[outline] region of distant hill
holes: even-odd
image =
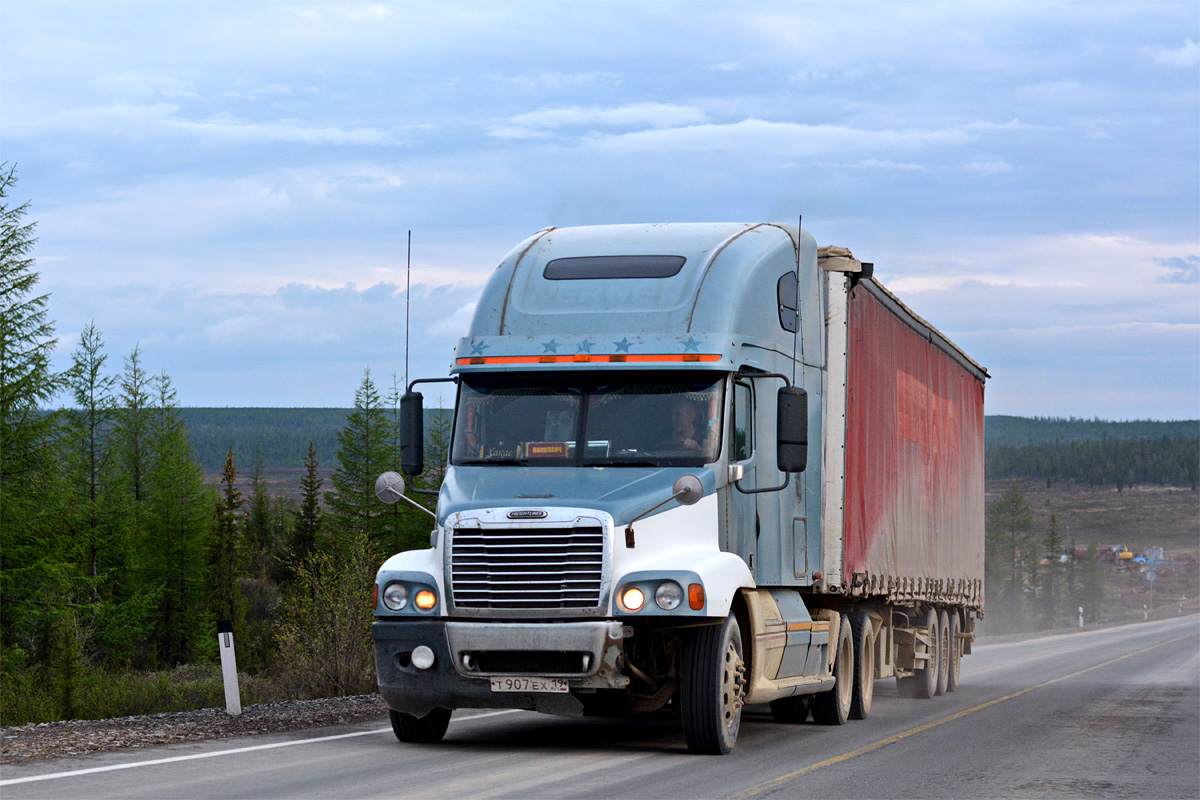
[[[1050,445],[1092,441],[1117,440],[1191,439],[1200,436],[1200,420],[1168,421],[1155,421],[1147,420],[1116,422],[1093,419],[1038,417],[1029,418],[1013,416],[996,415],[985,417],[985,447],[989,450],[999,447],[1023,447],[1033,445]]]
[[[1197,447],[1193,443],[1200,434],[1200,420],[1115,422],[1069,418],[1031,418],[997,415],[984,418],[989,477],[1029,476],[1059,480],[1076,479],[1096,483],[1136,481],[1159,483],[1167,475],[1179,474],[1182,463],[1186,477],[1176,485],[1191,485],[1196,470],[1187,468]],[[256,453],[266,470],[300,468],[311,439],[323,466],[336,464],[337,436],[352,408],[182,408],[181,415],[186,420],[197,455],[206,470],[218,471],[221,467],[232,444],[236,461],[243,470],[252,468]],[[1105,464],[1138,460],[1138,469],[1115,472]],[[426,409],[427,426],[438,410]],[[1129,448],[1138,441],[1142,446]]]
[[[219,470],[225,462],[230,446],[234,449],[235,461],[243,471],[252,469],[256,456],[261,459],[263,468],[269,470],[302,468],[310,439],[323,466],[336,464],[337,436],[353,409],[325,408],[181,408],[180,412],[188,427],[192,443],[202,466],[209,472]],[[426,427],[438,410],[426,408]]]

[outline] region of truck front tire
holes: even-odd
[[[453,711],[443,708],[436,708],[424,717],[418,717],[389,709],[389,717],[394,734],[399,741],[410,743],[436,743],[441,741],[445,734]]]
[[[696,754],[726,755],[735,745],[739,729],[746,687],[745,668],[740,627],[731,614],[723,623],[695,629],[687,639],[683,654],[680,697],[683,732],[689,749]]]

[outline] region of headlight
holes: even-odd
[[[409,592],[402,584],[393,582],[386,586],[383,593],[383,601],[385,606],[389,609],[395,611],[403,610],[407,605],[409,601]]]
[[[681,587],[676,583],[672,581],[667,581],[659,585],[655,593],[655,602],[662,609],[668,611],[673,610],[679,607],[682,601],[683,596]]]
[[[641,609],[645,601],[644,593],[639,589],[635,587],[626,588],[622,593],[621,602],[627,610],[635,612]]]

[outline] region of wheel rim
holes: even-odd
[[[731,736],[736,734],[740,723],[740,716],[745,694],[744,677],[745,668],[736,637],[730,637],[724,650],[722,664],[722,711],[725,728]]]
[[[837,686],[839,705],[848,711],[853,697],[853,671],[839,670]],[[841,636],[838,657],[838,663],[844,665],[853,662],[853,646],[852,637]]]
[[[874,677],[874,657],[875,635],[867,635],[864,639],[861,670],[862,681],[860,691],[861,703],[864,711],[869,710],[873,699]]]

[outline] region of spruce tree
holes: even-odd
[[[1017,482],[1013,481],[1005,492],[987,508],[986,517],[985,550],[986,554],[985,571],[990,584],[1000,583],[1007,586],[1000,616],[1015,625],[1021,612],[1021,599],[1026,583],[1026,563],[1032,557],[1033,564],[1037,562],[1030,533],[1033,526],[1032,513],[1024,494]]]
[[[70,543],[62,533],[66,519],[61,499],[66,494],[55,452],[59,416],[45,411],[64,383],[62,377],[52,371],[49,358],[56,344],[53,323],[47,319],[48,295],[36,293],[39,277],[33,256],[36,223],[25,221],[30,203],[16,205],[8,198],[17,179],[15,168],[0,163],[0,648],[17,645],[47,664],[58,652],[49,646],[48,632],[66,629],[62,599],[73,576],[68,561]]]
[[[394,452],[392,448],[391,427],[379,393],[367,369],[355,394],[354,409],[348,416],[345,427],[338,434],[338,465],[331,477],[334,489],[325,495],[336,540],[335,545],[339,550],[356,537],[365,536],[378,554],[391,553],[400,549],[401,532],[393,521],[394,511],[378,501],[374,493],[374,485],[379,473],[393,468]]]
[[[307,454],[303,462],[306,470],[300,484],[302,495],[300,509],[293,527],[289,550],[291,559],[294,563],[305,561],[317,550],[322,530],[322,511],[320,503],[320,492],[324,480],[319,476],[317,454],[313,443],[310,439]]]

